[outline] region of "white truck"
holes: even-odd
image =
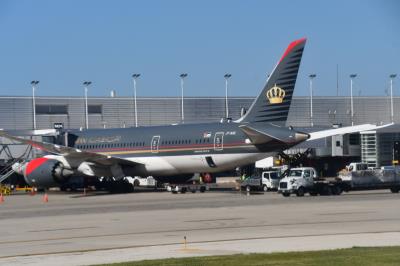
[[[241,182],[241,189],[246,191],[248,192],[256,190],[260,191],[261,190],[265,191],[276,190],[278,189],[279,183],[281,176],[279,171],[265,171],[261,173],[261,176],[258,175],[249,177]]]
[[[341,180],[335,177],[319,178],[316,170],[312,167],[302,167],[298,168],[294,168],[290,169],[289,174],[280,181],[279,186],[278,193],[280,193],[286,197],[290,196],[291,194],[295,194],[300,197],[304,196],[306,192],[313,196],[320,195],[338,195],[342,193],[343,189],[343,184]]]

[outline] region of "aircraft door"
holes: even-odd
[[[159,146],[160,136],[153,136],[151,143],[151,152],[154,153],[158,153],[159,150]]]
[[[218,151],[222,151],[223,149],[223,142],[224,132],[217,132],[216,134],[215,132],[214,143],[214,150]]]

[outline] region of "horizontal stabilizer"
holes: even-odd
[[[247,136],[254,145],[258,144],[262,144],[275,140],[279,141],[284,142],[284,141],[268,134],[267,134],[261,130],[247,125],[242,125],[238,127],[247,135]]]

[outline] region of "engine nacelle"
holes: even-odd
[[[65,168],[63,164],[59,161],[42,157],[42,158],[33,159],[27,163],[21,168],[22,170],[25,181],[31,186],[43,188],[55,187],[66,182],[73,173],[73,171]]]

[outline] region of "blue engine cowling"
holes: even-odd
[[[65,168],[63,164],[59,160],[50,159],[42,157],[30,161],[25,165],[23,173],[25,181],[31,186],[43,188],[55,187],[60,185],[66,182],[73,173],[73,171]]]

